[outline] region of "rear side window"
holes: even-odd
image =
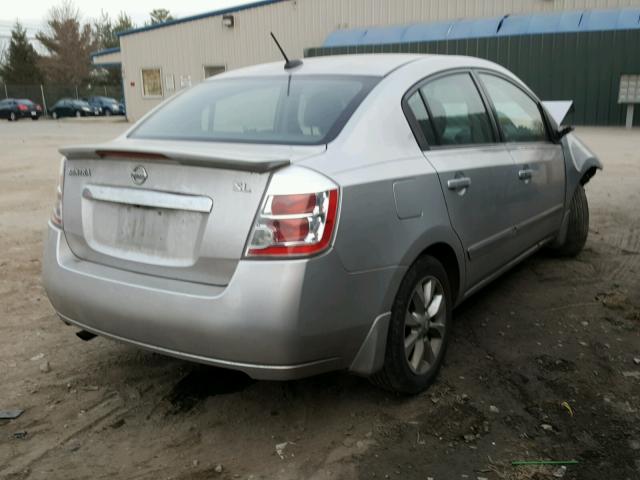
[[[514,84],[494,75],[486,74],[479,74],[494,106],[500,127],[507,142],[526,142],[547,141],[547,135],[543,118],[536,102],[528,95]]]
[[[493,143],[495,140],[493,131],[487,111],[475,84],[469,73],[460,73],[438,78],[427,83],[420,89],[429,109],[438,145],[464,145]]]
[[[415,92],[408,100],[407,103],[413,114],[421,131],[429,145],[433,145],[437,144],[435,134],[432,123],[427,111],[424,103],[419,92]]]
[[[130,138],[138,138],[233,142],[246,143],[269,143],[310,145],[327,143],[336,136],[358,106],[378,81],[378,77],[336,76],[288,76],[281,76],[225,79],[221,78],[202,83],[180,95],[153,114],[130,134]]]

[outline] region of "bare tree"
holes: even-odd
[[[37,33],[36,37],[48,51],[49,55],[42,58],[42,69],[49,82],[73,85],[79,85],[88,81],[92,67],[90,55],[96,46],[92,29],[90,24],[82,22],[80,11],[71,0],[65,0],[60,4],[50,9],[46,18],[46,29]]]

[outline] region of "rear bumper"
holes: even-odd
[[[26,111],[26,112],[21,111],[19,112],[18,113],[18,117],[21,118],[39,118],[43,115],[42,114],[41,112],[36,112],[36,115],[32,115],[30,111]]]
[[[164,354],[196,362],[240,370],[257,379],[287,380],[350,367],[367,342],[374,320],[389,309],[386,292],[401,277],[396,267],[354,274],[347,273],[335,255],[331,253],[309,260],[273,261],[240,261],[230,283],[225,287],[210,286],[139,274],[80,260],[71,252],[61,231],[49,224],[43,263],[43,279],[45,288],[53,306],[62,319],[85,330]],[[359,373],[371,373],[356,367]]]

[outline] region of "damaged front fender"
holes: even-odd
[[[586,184],[597,171],[604,167],[598,157],[573,133],[569,133],[562,137],[561,142],[563,149],[565,161],[566,180],[565,201],[565,211],[561,228],[553,246],[558,246],[563,244],[565,240],[567,231],[571,201],[578,186]]]
[[[561,140],[565,154],[565,158],[567,178],[567,205],[569,204],[576,187],[580,184],[584,184],[594,175],[596,170],[600,170],[604,167],[596,154],[589,149],[574,133],[568,133]]]

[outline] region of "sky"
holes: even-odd
[[[156,8],[166,8],[177,18],[252,2],[256,0],[137,0],[110,0],[106,1],[86,0],[75,0],[75,4],[80,10],[85,21],[99,17],[102,9],[113,18],[117,16],[120,11],[124,11],[131,16],[137,24],[143,24],[148,18],[148,12]],[[0,43],[8,41],[12,25],[18,19],[27,29],[28,36],[33,39],[37,31],[42,27],[43,19],[51,7],[58,4],[58,0],[0,0]]]

